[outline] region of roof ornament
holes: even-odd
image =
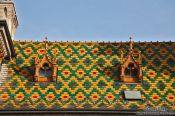
[[[133,40],[132,42],[133,37],[131,36],[129,37],[130,41],[130,46],[129,51],[130,49],[130,54],[132,54],[133,50]]]
[[[48,48],[48,39],[49,38],[45,37],[45,42],[44,40],[45,46],[45,50],[49,49]]]
[[[50,60],[50,58],[48,54],[48,37],[45,37],[45,41],[44,42],[45,46],[44,55],[46,58]]]

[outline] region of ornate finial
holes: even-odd
[[[48,48],[48,40],[47,42],[48,38],[46,36],[45,38],[45,50],[49,49]]]
[[[45,38],[46,42],[48,39],[47,35]]]
[[[131,35],[129,39],[130,39],[130,51],[132,51],[133,45],[132,46],[133,42],[132,40],[133,38]]]

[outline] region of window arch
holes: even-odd
[[[7,18],[7,7],[5,7],[4,10],[5,18]]]
[[[128,83],[133,82],[141,82],[142,80],[142,74],[141,63],[139,63],[135,62],[133,58],[131,56],[123,63],[121,63],[121,69],[120,80],[123,82],[130,82]]]
[[[39,72],[39,76],[44,77],[51,78],[53,73],[53,69],[52,68],[48,63],[44,63],[40,69]]]
[[[138,74],[138,70],[137,69],[134,65],[133,63],[129,63],[127,68],[125,70],[125,74],[127,77],[136,78]]]

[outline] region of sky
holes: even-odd
[[[175,0],[14,0],[16,8],[17,16],[19,21],[19,25],[16,32],[15,40],[36,40],[43,41],[47,35],[49,41],[113,41],[129,41],[129,36],[133,36],[134,41],[175,41]]]

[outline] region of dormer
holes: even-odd
[[[42,59],[39,58],[39,56],[36,57],[35,62],[35,72],[34,81],[37,82],[54,82],[56,81],[57,71],[56,58],[56,54],[54,54],[52,60],[51,59],[49,56],[48,51],[48,44],[47,37],[44,42],[45,44],[45,48],[44,52],[42,56]]]
[[[139,57],[137,62],[135,59],[133,53],[133,44],[132,37],[130,37],[130,45],[129,49],[128,54],[125,59],[123,56],[125,55],[123,55],[123,51],[121,51],[121,69],[120,78],[121,82],[134,83],[142,82],[142,66],[141,68],[142,64],[141,57],[141,52],[139,53]]]

